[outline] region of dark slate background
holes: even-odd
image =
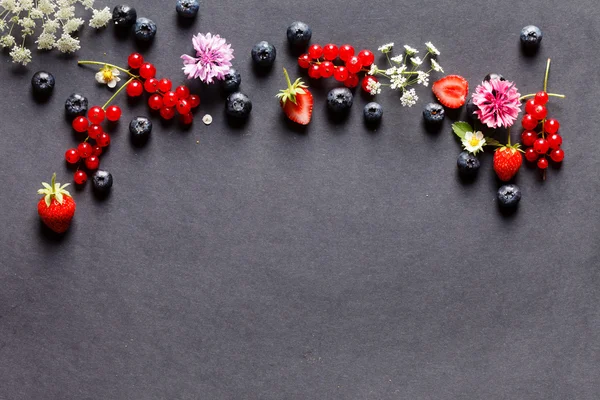
[[[105,201],[94,199],[89,186],[75,193],[78,211],[69,233],[59,238],[42,229],[36,212],[37,188],[56,171],[62,183],[72,179],[62,154],[77,141],[63,115],[63,100],[74,91],[85,93],[93,104],[102,104],[111,94],[93,81],[95,69],[76,67],[77,58],[125,63],[128,54],[137,48],[132,39],[117,39],[111,27],[98,33],[86,27],[81,33],[83,48],[74,58],[53,53],[37,54],[29,68],[14,67],[6,54],[0,58],[3,95],[0,101],[0,172],[4,188],[0,200],[0,399],[520,399],[596,399],[600,398],[599,173],[597,123],[600,16],[595,1],[347,1],[204,1],[200,18],[189,26],[178,23],[172,1],[131,1],[140,14],[158,22],[156,42],[142,53],[158,67],[159,74],[183,83],[179,55],[191,51],[191,35],[199,31],[223,34],[235,47],[235,64],[243,74],[242,90],[253,99],[252,118],[242,130],[228,125],[223,114],[223,96],[214,88],[201,88],[203,102],[191,131],[156,121],[152,139],[143,149],[129,143],[127,125],[132,116],[149,114],[145,104],[118,100],[125,113],[101,166],[114,174],[113,194]],[[412,108],[402,108],[396,93],[387,92],[378,98],[385,108],[384,123],[375,133],[362,124],[362,107],[369,99],[359,94],[347,121],[329,119],[324,100],[334,81],[312,83],[316,100],[313,121],[304,131],[286,122],[273,95],[284,86],[283,65],[296,75],[295,60],[286,47],[285,29],[294,19],[308,22],[314,30],[313,43],[346,43],[373,49],[389,41],[418,47],[430,39],[443,53],[438,59],[447,72],[464,75],[473,87],[489,72],[499,72],[516,82],[522,94],[540,90],[547,56],[553,59],[549,89],[569,98],[550,102],[550,114],[561,121],[566,157],[562,170],[550,169],[545,183],[533,168],[523,168],[516,179],[524,194],[517,214],[505,216],[498,211],[495,196],[498,184],[491,167],[491,155],[484,155],[479,178],[472,184],[461,183],[455,171],[459,145],[451,133],[448,117],[440,133],[427,133],[422,124],[421,107],[432,98],[429,88],[419,87],[420,103]],[[263,77],[252,72],[249,49],[261,39],[274,43],[279,51],[275,70]],[[29,78],[39,68],[56,74],[57,86],[51,101],[38,105],[31,96]],[[525,24],[538,24],[545,34],[539,54],[528,58],[520,52],[518,32]],[[206,128],[199,119],[209,112],[215,122]]]

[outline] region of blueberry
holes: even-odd
[[[476,116],[475,111],[479,109],[478,108],[474,103],[472,98],[469,98],[469,99],[466,104],[466,107],[467,117],[473,121],[477,119],[477,114]]]
[[[312,36],[312,31],[310,27],[306,24],[302,22],[296,21],[291,24],[287,29],[287,38],[290,45],[295,48],[306,48]]]
[[[327,96],[327,102],[328,108],[332,111],[336,113],[343,113],[349,111],[353,103],[353,97],[352,93],[349,89],[344,87],[345,88],[335,88],[330,91]]]
[[[68,117],[71,120],[78,116],[85,116],[88,110],[88,99],[82,95],[74,93],[69,96],[65,102],[65,110]]]
[[[364,108],[364,118],[366,123],[375,124],[380,122],[382,118],[383,113],[383,109],[381,105],[375,102],[371,102],[366,104]]]
[[[226,104],[226,113],[231,117],[235,118],[244,119],[248,117],[252,109],[252,103],[248,97],[244,93],[236,92],[231,94],[227,97]]]
[[[251,52],[252,58],[254,63],[260,67],[271,67],[275,61],[276,55],[276,50],[274,46],[265,41],[261,41],[254,46]]]
[[[48,96],[52,94],[55,84],[55,79],[53,75],[47,72],[43,71],[37,71],[33,76],[31,81],[32,85],[33,92],[37,95],[44,96]]]
[[[462,151],[457,160],[457,164],[460,174],[465,177],[474,177],[477,173],[481,165],[479,160],[476,156],[466,151]]]
[[[152,129],[152,122],[147,118],[142,116],[138,116],[131,120],[129,125],[129,129],[131,136],[132,140],[139,143],[145,142],[149,139]]]
[[[93,176],[92,180],[94,192],[99,195],[107,195],[110,191],[113,184],[113,180],[112,176],[109,172],[102,170],[98,170]]]
[[[114,6],[112,19],[114,24],[116,28],[121,29],[127,29],[132,27],[135,23],[137,18],[137,14],[136,9],[128,5],[119,5],[115,7]]]
[[[228,73],[224,77],[222,81],[222,86],[225,91],[229,93],[234,92],[238,90],[241,83],[241,76],[239,72],[233,68],[230,68]]]
[[[148,42],[152,40],[156,34],[157,30],[156,24],[151,20],[147,18],[142,18],[137,19],[135,23],[134,30],[135,38],[139,41],[144,42]]]
[[[195,18],[199,10],[200,5],[198,0],[178,0],[176,6],[176,10],[178,15],[184,18]]]
[[[520,39],[522,46],[528,49],[533,49],[537,48],[540,44],[542,40],[543,35],[541,30],[537,26],[529,25],[524,27],[521,31],[520,35]]]
[[[507,80],[500,74],[494,73],[488,73],[483,80],[488,82],[492,80],[498,80],[503,81]]]
[[[505,208],[513,208],[517,206],[521,198],[521,192],[518,186],[513,184],[508,184],[500,187],[497,193],[497,196],[500,207]]]
[[[445,112],[444,108],[440,104],[434,103],[428,103],[425,107],[423,111],[423,116],[426,123],[431,124],[440,124],[444,120],[445,116]]]

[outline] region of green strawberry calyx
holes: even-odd
[[[512,144],[508,143],[510,144],[500,145],[496,146],[498,147],[497,151],[505,151],[509,150],[513,153],[518,152],[524,153],[524,152],[520,147],[522,146],[518,143],[516,144]]]
[[[288,100],[295,104],[297,104],[296,96],[306,94],[308,86],[303,82],[299,78],[292,84],[287,71],[285,68],[283,68],[284,74],[287,82],[288,88],[281,91],[275,96],[280,99],[282,106],[284,106]]]
[[[54,173],[51,180],[51,183],[42,182],[43,188],[38,190],[38,194],[44,195],[44,200],[47,207],[50,207],[53,199],[56,199],[59,204],[62,204],[64,200],[64,196],[71,197],[70,193],[64,189],[69,185],[69,183],[62,185],[56,182],[56,173]]]

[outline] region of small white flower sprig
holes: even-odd
[[[427,87],[429,83],[429,76],[432,71],[440,72],[444,72],[441,66],[434,58],[441,53],[438,50],[431,42],[426,42],[426,53],[422,59],[416,55],[420,52],[415,48],[405,44],[403,54],[392,57],[390,55],[395,43],[387,43],[378,48],[386,57],[390,68],[385,69],[380,69],[374,63],[368,72],[368,75],[375,76],[380,76],[389,80],[389,84],[376,82],[372,82],[369,87],[369,92],[374,95],[381,91],[381,86],[388,86],[393,90],[399,90],[402,92],[400,99],[402,106],[411,107],[418,101],[418,97],[414,88],[409,88],[411,85],[420,84]],[[430,60],[430,67],[428,71],[420,70],[428,57]]]
[[[72,36],[84,24],[84,20],[75,16],[76,5],[80,3],[86,10],[92,10],[92,16],[89,22],[89,26],[96,29],[106,26],[113,16],[108,7],[99,10],[93,8],[94,0],[0,0],[0,48],[11,48],[9,53],[13,62],[25,65],[31,62],[32,56],[31,50],[25,46],[28,37],[33,37],[38,27],[42,28],[35,42],[38,50],[51,50],[55,48],[62,53],[71,53],[80,49],[80,40]],[[16,40],[19,34],[20,39]]]

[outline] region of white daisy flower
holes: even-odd
[[[411,106],[415,105],[418,100],[418,96],[416,94],[415,89],[411,89],[409,90],[405,90],[400,98],[402,106],[413,107]]]
[[[437,72],[441,72],[443,73],[444,71],[440,65],[436,60],[432,58],[430,61],[431,61],[431,66],[433,70]]]
[[[392,42],[385,44],[379,47],[378,50],[382,52],[383,53],[387,53],[391,51],[394,45],[394,43]]]
[[[411,57],[410,60],[413,65],[418,66],[422,64],[422,60],[418,57]]]
[[[480,130],[475,132],[466,132],[464,139],[461,140],[463,146],[465,150],[473,154],[475,154],[483,149],[483,145],[484,146],[486,142],[482,132]]]
[[[404,45],[405,50],[407,55],[413,55],[419,53],[419,51],[415,48],[412,47],[408,45]]]
[[[426,42],[428,43],[425,43],[427,49],[429,53],[433,54],[434,55],[439,55],[440,53],[438,49],[430,42]]]
[[[106,65],[95,75],[96,81],[102,84],[106,84],[110,88],[114,88],[121,79],[119,77],[120,71],[115,68],[112,68]]]

